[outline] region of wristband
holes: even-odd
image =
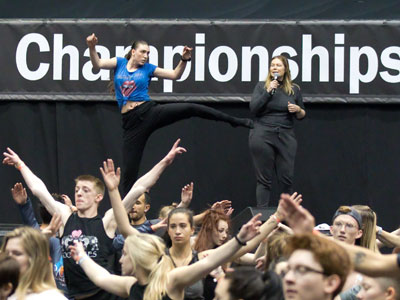
[[[22,167],[26,165],[22,162],[19,163],[14,166],[20,171],[21,171]]]
[[[189,59],[184,59],[182,55],[181,57],[181,61],[186,62],[191,61],[191,57],[187,58]]]
[[[245,242],[240,241],[238,237],[237,238],[237,233],[234,237],[236,241],[237,241],[240,246],[245,246],[248,244]]]
[[[280,223],[280,219],[275,215],[277,214],[272,214],[274,215],[270,215],[277,221],[275,222]]]
[[[86,260],[87,258],[88,260],[88,255],[83,255],[85,256],[81,257],[77,263],[80,265],[82,264],[82,262]]]

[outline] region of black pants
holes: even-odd
[[[249,139],[250,151],[253,163],[256,171],[257,185],[256,189],[257,207],[262,208],[268,207],[274,169],[276,170],[277,178],[285,193],[292,193],[292,185],[293,179],[295,158],[297,147],[297,143],[293,129],[286,129],[278,127],[269,127],[255,122],[254,127],[250,132]]]
[[[126,195],[136,180],[138,175],[141,158],[147,141],[150,135],[157,129],[168,125],[180,120],[186,119],[192,117],[198,117],[212,120],[228,122],[233,126],[243,126],[248,127],[252,126],[252,120],[237,118],[203,105],[191,103],[169,103],[161,104],[151,101],[142,104],[122,115],[123,127],[123,158],[122,181],[122,192],[124,197]]]

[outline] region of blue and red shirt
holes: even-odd
[[[127,65],[128,61],[127,58],[117,57],[117,65],[114,70],[114,84],[116,97],[120,110],[125,105],[127,101],[150,101],[150,98],[148,94],[148,88],[152,77],[154,77],[154,70],[158,67],[152,64],[146,63],[133,72],[129,72],[127,69]]]

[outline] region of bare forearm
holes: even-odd
[[[92,64],[94,69],[100,69],[100,58],[95,48],[95,46],[91,47],[89,47],[89,53]]]
[[[125,197],[123,201],[123,204],[126,210],[129,211],[138,198],[145,192],[149,190],[158,180],[161,175],[165,169],[169,164],[165,157],[159,163],[155,165],[152,169],[136,181],[131,189]]]
[[[136,233],[136,229],[130,226],[129,219],[127,213],[127,211],[122,202],[121,199],[118,189],[113,189],[115,190],[108,190],[109,194],[110,200],[113,210],[114,217],[117,224],[118,229],[120,232],[125,238],[131,234],[132,234]]]
[[[110,273],[104,268],[99,265],[86,255],[80,264],[80,265],[90,280],[97,286],[109,292],[120,296],[125,298],[129,296],[126,286],[128,285],[130,280],[133,284],[136,280],[134,278],[117,276]]]
[[[382,276],[398,276],[400,273],[400,269],[397,263],[397,255],[393,254],[389,255],[382,255],[374,252],[362,247],[350,245],[340,242],[339,244],[346,250],[350,257],[350,258],[354,265],[354,269],[359,272],[373,277]]]
[[[242,247],[233,257],[233,259],[236,259],[251,251],[257,247],[276,227],[278,223],[277,222],[276,218],[275,218],[271,216],[260,228],[260,234],[248,242],[246,246]]]
[[[45,207],[52,215],[58,211],[55,207],[55,202],[43,181],[38,177],[21,161],[20,171],[28,187],[32,191],[33,195],[37,197]]]
[[[180,79],[186,67],[186,65],[187,63],[181,60],[180,60],[178,64],[174,70],[174,76],[175,78],[173,79]]]
[[[266,243],[264,241],[260,243],[255,253],[255,259],[257,259],[261,257],[266,255],[267,251]]]
[[[378,236],[377,234],[377,238],[386,245],[390,246],[391,247],[400,247],[400,236],[397,235],[392,233],[387,232],[383,230]]]
[[[203,222],[203,220],[207,211],[205,211],[199,214],[194,216],[193,219],[195,226],[200,226]]]

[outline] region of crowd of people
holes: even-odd
[[[256,85],[250,105],[254,120],[237,118],[202,105],[186,103],[158,104],[149,100],[148,87],[152,77],[176,79],[182,75],[186,64],[191,58],[191,48],[185,46],[180,63],[174,70],[166,70],[148,63],[149,47],[145,41],[136,41],[125,58],[101,59],[96,51],[97,37],[93,34],[86,38],[94,68],[114,69],[115,90],[123,121],[124,139],[124,160],[122,169],[115,167],[112,159],[106,159],[100,168],[102,179],[87,174],[76,177],[74,202],[66,195],[51,194],[44,183],[12,149],[8,148],[4,155],[3,164],[15,167],[21,174],[28,189],[40,202],[41,226],[37,221],[31,201],[22,183],[16,183],[11,189],[11,196],[20,212],[24,225],[6,234],[0,250],[0,299],[24,300],[51,299],[103,300],[107,299],[160,300],[246,300],[291,299],[295,300],[400,299],[400,254],[396,254],[400,248],[400,230],[388,232],[377,226],[377,216],[371,208],[364,205],[340,206],[333,214],[331,225],[316,226],[312,214],[302,207],[302,195],[292,191],[293,170],[297,143],[293,131],[294,118],[301,119],[306,116],[299,87],[291,81],[288,61],[283,55],[272,58],[267,80]],[[178,139],[164,158],[143,176],[137,179],[138,168],[146,141],[154,130],[172,123],[193,116],[228,122],[232,125],[251,128],[249,139],[257,180],[257,203],[259,208],[268,207],[272,172],[275,168],[283,190],[276,212],[261,223],[259,214],[254,216],[236,232],[232,232],[232,204],[228,199],[215,203],[208,209],[195,215],[190,209],[195,184],[189,183],[182,188],[180,201],[160,207],[158,219],[148,220],[146,216],[151,207],[150,191],[164,171],[179,156],[186,152]],[[101,218],[97,209],[107,191],[112,207]],[[393,254],[383,256],[379,249],[384,246],[393,248]]]

